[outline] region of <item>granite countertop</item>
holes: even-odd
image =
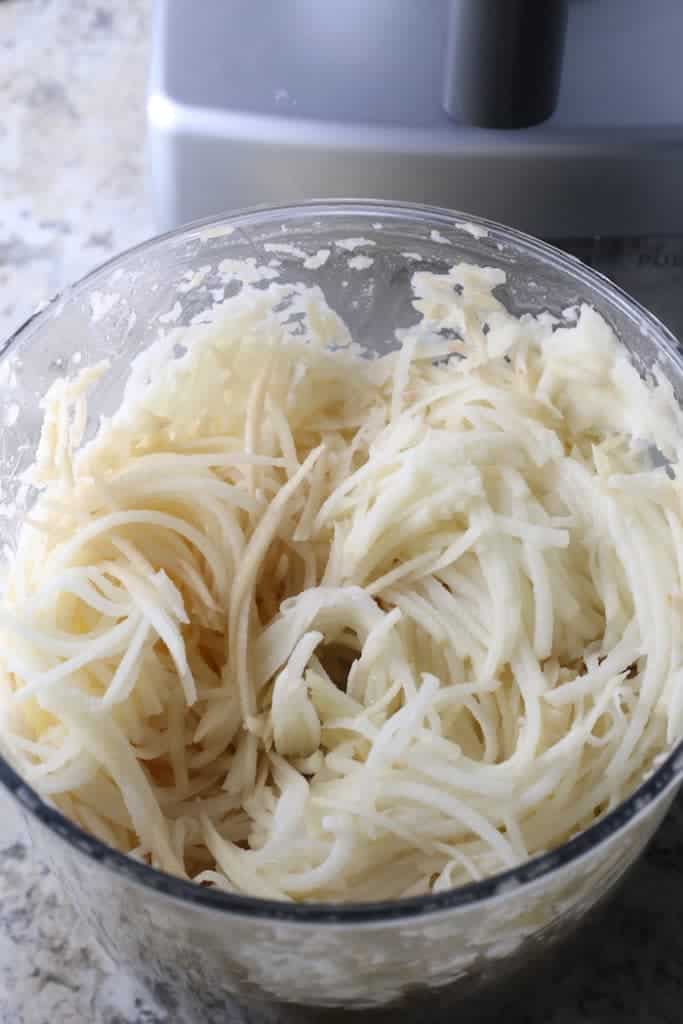
[[[149,27],[149,0],[2,0],[0,14],[0,341],[57,289],[113,254],[153,233],[144,184],[144,88]],[[146,989],[109,961],[79,925],[60,888],[27,841],[15,811],[3,799],[0,835],[0,1024],[193,1024],[172,986]],[[550,977],[538,980],[538,1002],[534,1010],[502,1012],[512,1024],[678,1024],[683,1000],[683,803],[679,801],[644,859],[600,921],[582,934],[578,947],[557,960]]]
[[[5,337],[48,297],[115,253],[153,234],[144,180],[144,97],[149,29],[149,0],[4,0],[0,5],[0,334]]]

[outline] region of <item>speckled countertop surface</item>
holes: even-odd
[[[149,0],[1,0],[0,11],[0,337],[6,337],[45,298],[115,252],[153,233],[144,184],[144,93],[149,25]],[[195,1024],[171,985],[146,989],[109,962],[74,916],[58,885],[29,846],[15,811],[0,799],[0,1024]],[[599,924],[585,931],[577,947],[556,963],[550,976],[539,977],[536,1007],[523,1010],[501,1007],[500,1012],[513,1024],[681,1024],[683,1010],[683,804],[679,801],[645,858]]]
[[[119,250],[126,248],[152,233],[144,185],[144,95],[149,29],[149,0],[4,0],[0,5],[0,333],[4,337],[43,300]]]

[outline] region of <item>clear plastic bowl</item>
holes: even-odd
[[[72,824],[22,782],[9,765],[0,759],[0,784],[19,802],[39,854],[49,863],[107,951],[119,962],[145,978],[178,985],[203,1019],[225,1006],[240,1019],[329,1020],[331,1009],[390,1009],[417,1007],[425,1011],[458,1003],[512,975],[575,929],[591,909],[607,895],[640,854],[664,816],[682,780],[683,756],[679,748],[620,806],[563,846],[505,873],[440,895],[373,904],[280,904],[211,890],[165,875],[113,851]],[[357,340],[371,348],[414,320],[409,280],[416,267],[442,272],[459,259],[504,269],[509,277],[501,297],[514,312],[560,311],[580,301],[592,303],[611,324],[641,370],[658,360],[680,396],[683,392],[683,361],[672,336],[657,320],[607,280],[553,248],[499,225],[438,209],[377,202],[336,201],[248,211],[217,221],[192,225],[139,246],[98,269],[35,315],[6,345],[0,358],[0,543],[12,545],[32,496],[24,494],[18,477],[33,461],[40,425],[38,401],[52,381],[75,367],[108,358],[112,368],[98,386],[92,403],[97,416],[117,408],[131,358],[169,322],[185,323],[213,303],[212,289],[220,285],[219,263],[226,259],[280,260],[280,280],[320,285]],[[316,269],[306,269],[303,256],[329,250],[327,261]],[[336,243],[361,238],[352,254],[368,256],[351,268],[349,250]]]

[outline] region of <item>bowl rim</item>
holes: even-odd
[[[502,872],[440,893],[372,902],[314,902],[292,903],[230,893],[167,874],[111,847],[82,829],[41,797],[0,754],[0,783],[27,813],[77,851],[130,882],[181,903],[235,916],[303,925],[380,925],[395,920],[408,921],[474,906],[526,889],[582,859],[646,814],[656,800],[683,780],[683,739],[626,799],[565,843]],[[340,215],[408,217],[435,226],[468,232],[468,227],[484,228],[486,236],[517,247],[598,290],[614,305],[641,321],[641,329],[655,338],[657,346],[683,368],[683,355],[673,334],[657,318],[604,275],[561,250],[530,235],[477,215],[425,204],[345,197],[258,205],[192,221],[148,239],[110,258],[45,302],[0,344],[0,361],[26,333],[48,318],[56,306],[89,287],[93,280],[135,256],[166,243],[219,227],[243,229],[282,215],[286,220],[315,213],[323,217]]]

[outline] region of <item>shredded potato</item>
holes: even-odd
[[[87,391],[107,367],[96,367],[55,385],[46,397],[43,433],[31,479],[40,492],[11,561],[0,607],[0,743],[29,784],[99,839],[154,866],[202,884],[279,900],[375,900],[439,891],[498,872],[563,842],[625,797],[652,768],[653,760],[683,735],[683,508],[678,459],[683,429],[680,411],[666,380],[641,380],[606,322],[586,305],[572,318],[511,316],[494,294],[503,272],[458,264],[447,274],[416,273],[412,282],[421,323],[402,334],[400,351],[364,359],[318,291],[247,285],[225,304],[222,324],[185,338],[186,354],[171,359],[166,339],[137,359],[119,412],[84,445]]]

